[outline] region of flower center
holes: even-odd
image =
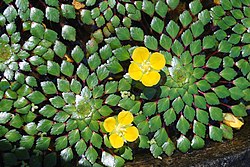
[[[140,66],[140,68],[143,74],[145,74],[149,73],[150,69],[151,71],[151,66],[150,62],[145,60],[145,61],[142,62]]]
[[[123,125],[119,124],[115,127],[114,132],[114,133],[118,134],[120,137],[124,136],[124,134],[126,130],[126,125]]]

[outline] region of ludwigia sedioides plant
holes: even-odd
[[[2,165],[7,166],[78,166],[123,166],[126,161],[133,159],[133,153],[140,149],[148,149],[156,159],[165,154],[172,155],[176,149],[184,153],[191,149],[199,149],[205,146],[207,140],[221,141],[233,138],[233,128],[240,129],[243,124],[242,117],[247,116],[250,98],[250,67],[249,63],[250,45],[250,4],[249,0],[194,1],[164,0],[141,1],[115,0],[102,1],[90,0],[3,0],[0,6],[0,72],[0,145]]]

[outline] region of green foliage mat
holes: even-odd
[[[142,0],[135,1],[125,0],[78,0],[73,2],[69,0],[2,0],[0,5],[0,136],[1,166],[115,166],[123,166],[125,162],[133,159],[134,150],[143,149],[149,149],[154,158],[159,158],[164,154],[171,156],[176,150],[184,153],[190,150],[203,148],[208,140],[220,141],[233,138],[233,129],[224,120],[224,114],[230,113],[239,119],[249,114],[250,89],[250,0],[220,0],[219,2],[194,0]],[[167,64],[160,72],[161,78],[158,84],[151,87],[144,86],[141,82],[132,80],[128,73],[132,52],[138,46],[144,46],[152,52],[159,52],[164,55]],[[110,144],[109,135],[103,126],[104,119],[116,115],[123,110],[130,111],[134,116],[133,124],[139,129],[139,138],[134,142],[125,143],[122,148],[114,149]]]

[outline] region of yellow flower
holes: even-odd
[[[111,145],[115,148],[119,148],[123,146],[125,141],[131,142],[135,141],[138,137],[139,136],[139,132],[137,128],[134,126],[132,126],[133,118],[133,114],[128,111],[121,111],[116,118],[114,117],[110,117],[105,119],[103,125],[106,131],[110,133],[110,137],[109,138]]]
[[[132,79],[141,81],[144,85],[150,87],[157,84],[159,82],[160,78],[159,70],[160,70],[164,67],[166,62],[164,57],[161,53],[157,52],[150,54],[150,53],[147,48],[143,47],[138,47],[133,51],[132,58],[133,60],[130,65],[129,68],[128,72],[130,76]]]
[[[223,113],[223,117],[224,117],[223,123],[224,123],[229,126],[233,128],[240,129],[241,127],[244,123],[242,122],[236,117],[232,114],[230,113]]]

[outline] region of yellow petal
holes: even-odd
[[[145,74],[143,75],[141,80],[143,84],[144,85],[148,87],[150,87],[157,84],[159,82],[160,78],[160,74],[158,72],[151,70],[153,71],[151,71],[147,74]]]
[[[150,63],[152,68],[156,70],[160,70],[165,66],[166,62],[164,55],[160,54],[162,53],[157,52],[155,53],[153,53],[150,57]]]
[[[139,132],[137,128],[134,126],[130,126],[132,127],[128,127],[126,130],[125,135],[124,133],[124,137],[127,141],[131,142],[135,141],[138,137],[139,136]]]
[[[131,78],[135,80],[140,80],[142,76],[143,75],[141,70],[138,65],[134,62],[132,62],[129,67],[129,68],[128,72]]]
[[[127,111],[121,111],[118,115],[118,123],[123,125],[127,125],[131,124],[133,120],[133,116],[131,112]]]
[[[143,61],[148,60],[150,52],[149,54],[149,52],[147,48],[143,47],[138,47],[133,51],[132,58],[133,60],[138,63],[142,63]]]
[[[109,139],[110,141],[110,145],[111,143],[112,147],[117,148],[119,148],[123,146],[124,145],[124,141],[123,140],[121,136],[120,138],[120,136],[116,134],[111,134],[113,135],[110,135]]]
[[[111,132],[115,129],[116,123],[116,121],[114,117],[108,117],[110,118],[106,118],[104,121],[103,125],[104,127],[107,132]]]
[[[236,117],[232,114],[230,113],[224,113],[223,116],[224,118],[223,123],[224,123],[229,126],[233,128],[240,129],[241,127],[244,123],[242,122]]]

